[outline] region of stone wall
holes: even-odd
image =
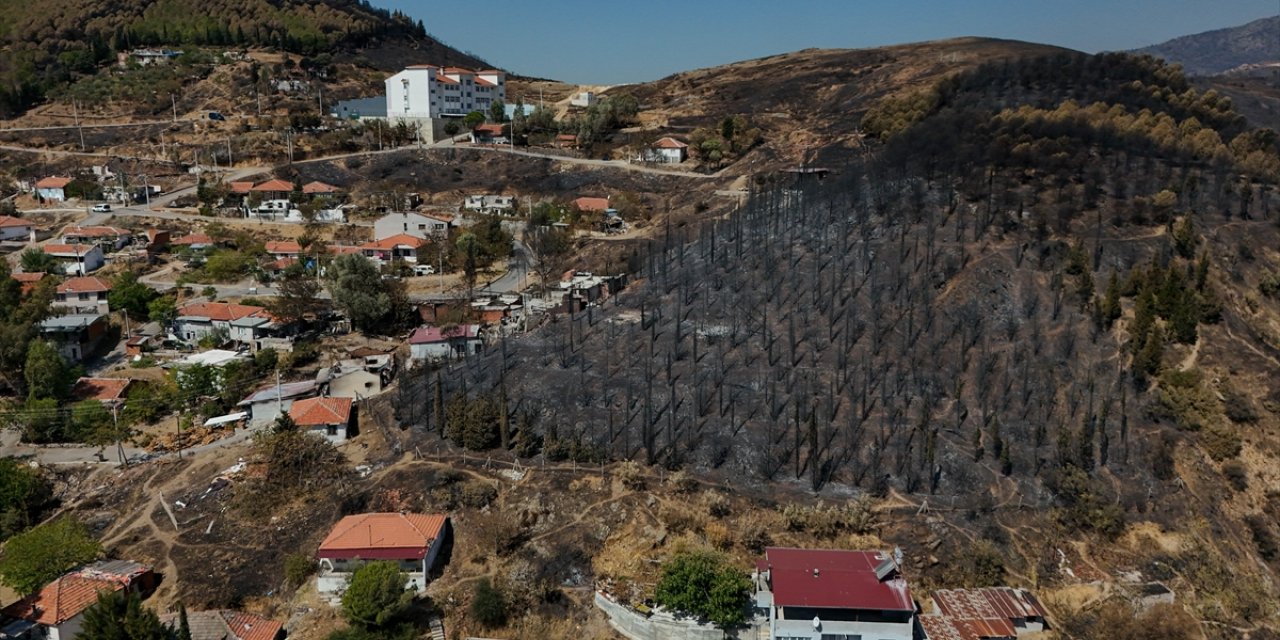
[[[597,591],[594,599],[596,606],[608,616],[610,623],[617,631],[631,640],[724,640],[726,637],[723,631],[708,624],[700,624],[690,619],[678,619],[667,613],[659,611],[647,616],[632,610],[612,600],[601,592]]]

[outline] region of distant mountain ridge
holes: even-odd
[[[1133,53],[1150,54],[1181,65],[1189,75],[1204,76],[1221,74],[1246,65],[1258,65],[1280,61],[1280,16],[1260,19],[1241,26],[1215,30],[1180,37],[1152,46],[1134,50]]]

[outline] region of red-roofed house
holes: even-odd
[[[84,611],[96,602],[99,592],[127,591],[145,594],[155,587],[155,576],[151,569],[137,563],[116,560],[99,562],[67,574],[51,582],[38,592],[6,607],[1,612],[5,618],[24,621],[31,624],[29,635],[49,640],[73,640],[81,633]]]
[[[231,194],[243,196],[248,195],[252,190],[254,186],[254,183],[250,181],[234,181],[229,183],[229,191]]]
[[[263,200],[287,199],[293,191],[295,185],[291,182],[279,179],[274,179],[255,185],[250,191],[263,194]]]
[[[921,616],[920,621],[928,640],[1013,640],[1021,633],[1044,631],[1047,612],[1031,593],[1025,590],[1002,587],[994,588],[943,590],[936,591],[931,595],[935,608],[935,614]]]
[[[820,640],[824,638],[873,638],[879,640],[914,640],[915,604],[898,564],[890,554],[873,551],[814,550],[772,547],[767,549],[765,559],[759,562],[754,577],[757,589],[756,602],[758,607],[769,611],[770,639]]]
[[[479,324],[466,324],[444,329],[432,326],[419,327],[409,338],[411,359],[418,361],[435,361],[459,358],[479,353],[483,344],[479,336]]]
[[[355,415],[352,398],[317,397],[295,401],[288,413],[298,427],[324,437],[335,444],[345,441],[355,430]]]
[[[72,388],[71,396],[75,401],[96,400],[108,406],[119,406],[123,405],[132,381],[126,378],[104,378],[80,377]]]
[[[110,313],[108,295],[111,289],[111,284],[107,280],[96,277],[74,277],[68,279],[57,286],[53,305],[68,309],[72,312],[95,312],[101,314]]]
[[[302,187],[303,193],[309,195],[333,195],[341,192],[338,187],[319,181],[314,181],[307,184]]]
[[[203,233],[192,233],[172,240],[170,244],[177,246],[188,247],[194,250],[204,249],[215,246],[215,243],[211,237]]]
[[[45,278],[47,274],[44,272],[35,272],[31,273],[16,273],[12,274],[12,278],[18,281],[21,285],[21,291],[24,296],[29,293],[36,287],[39,282]]]
[[[428,244],[425,239],[404,233],[394,235],[361,245],[360,249],[365,256],[376,261],[387,262],[398,260],[414,263],[418,261],[419,251]]]
[[[216,332],[221,332],[230,340],[245,344],[252,344],[257,339],[275,332],[279,327],[267,311],[262,307],[221,302],[207,302],[186,305],[178,310],[178,315],[174,322],[174,334],[180,338],[189,342],[196,342]]]
[[[40,180],[35,184],[37,195],[44,200],[61,201],[66,201],[65,187],[70,184],[73,180],[67,177],[50,176]]]
[[[283,628],[283,623],[248,613],[231,610],[214,610],[210,611],[188,611],[187,618],[192,640],[282,640],[287,635]],[[178,629],[180,613],[168,613],[159,616],[162,623]]]
[[[320,545],[317,556],[320,565],[317,586],[320,593],[337,593],[344,590],[353,571],[366,560],[391,560],[399,563],[401,571],[406,574],[406,587],[418,592],[426,587],[429,574],[450,532],[450,521],[446,515],[438,514],[390,513],[368,513],[348,516],[339,521]]]
[[[45,253],[56,259],[60,266],[60,271],[66,275],[86,275],[99,269],[105,265],[105,257],[101,246],[96,244],[85,245],[81,244],[47,244],[41,247]]]
[[[579,210],[583,212],[598,213],[602,213],[610,208],[609,198],[587,197],[579,197],[573,201],[573,205]]]
[[[0,216],[0,241],[4,241],[27,240],[31,238],[33,227],[29,221],[23,219],[10,216]]]
[[[471,142],[478,144],[506,144],[510,141],[507,135],[506,130],[504,125],[495,123],[477,125],[471,132]]]
[[[654,161],[664,163],[677,164],[684,161],[687,157],[688,144],[670,137],[664,137],[656,142],[651,149]]]
[[[576,134],[559,134],[554,138],[553,146],[560,148],[577,148],[578,144],[578,139]]]
[[[63,240],[69,244],[88,244],[101,243],[112,249],[118,250],[130,242],[132,238],[131,232],[125,229],[107,226],[95,226],[81,227],[77,226],[66,229],[63,234]]]
[[[267,253],[276,258],[298,258],[302,251],[301,245],[295,241],[270,241],[265,243],[265,249]]]

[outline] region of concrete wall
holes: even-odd
[[[701,625],[689,619],[676,619],[668,614],[659,612],[647,617],[611,600],[598,591],[595,595],[595,603],[609,618],[609,622],[614,629],[631,640],[722,640],[726,638],[724,632],[710,625]]]

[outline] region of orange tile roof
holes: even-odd
[[[277,192],[292,191],[295,185],[291,182],[279,179],[273,179],[254,186],[251,191],[260,192]]]
[[[171,241],[171,244],[178,245],[211,244],[213,244],[212,238],[206,234],[200,233],[194,233],[180,237]]]
[[[40,180],[36,184],[37,188],[62,188],[73,182],[72,178],[52,176]]]
[[[298,258],[288,257],[283,257],[266,265],[266,269],[270,271],[281,271],[298,262]]]
[[[12,278],[23,283],[33,283],[38,282],[47,275],[45,272],[32,272],[30,273],[16,273],[12,274]]]
[[[687,148],[687,144],[670,137],[664,137],[655,143],[656,148],[673,149]]]
[[[188,611],[188,620],[193,640],[274,640],[283,628],[283,623],[244,612],[229,610],[213,610],[209,611]],[[177,628],[179,619],[179,613],[167,613],[159,615],[161,623]]]
[[[0,227],[32,226],[32,222],[20,218],[9,216],[2,216],[0,219]]]
[[[435,79],[440,83],[455,84],[459,84],[459,82],[447,76],[443,75],[437,75]]]
[[[427,244],[427,240],[406,234],[399,234],[364,244],[359,247],[365,249],[390,250],[402,246],[408,246],[411,248],[418,249]]]
[[[55,580],[44,587],[40,592],[5,607],[2,612],[6,616],[23,619],[47,626],[55,626],[63,623],[79,614],[97,601],[98,593],[102,591],[120,591],[126,586],[122,581],[92,579],[73,574],[69,574]]]
[[[609,208],[609,200],[606,198],[584,197],[580,197],[574,200],[574,204],[580,211],[603,211]]]
[[[337,187],[320,181],[314,181],[303,186],[303,192],[306,194],[321,194],[336,193],[341,190]]]
[[[283,627],[283,623],[273,620],[266,619],[249,613],[224,611],[223,616],[232,632],[238,640],[272,640],[279,634]]]
[[[110,291],[112,287],[110,283],[102,278],[94,277],[74,277],[65,281],[57,286],[56,293],[80,293]]]
[[[262,307],[219,302],[207,302],[187,305],[178,310],[178,316],[207,317],[215,321],[234,321],[248,316],[261,315],[266,316],[266,310]]]
[[[349,422],[352,408],[352,398],[333,398],[309,398],[294,402],[289,411],[290,416],[299,427],[310,427],[340,424],[345,424]]]
[[[348,516],[339,521],[321,544],[317,556],[333,558],[352,557],[374,558],[379,550],[395,550],[405,553],[409,550],[415,550],[421,559],[435,540],[442,536],[449,517],[441,514],[385,513],[367,513]]]
[[[472,131],[488,133],[494,135],[501,135],[504,131],[504,125],[500,124],[479,124]]]
[[[250,193],[254,185],[254,183],[250,181],[234,181],[229,183],[231,193],[238,194],[246,194]]]
[[[109,402],[121,400],[132,381],[131,379],[81,377],[76,382],[71,393],[72,397],[81,400],[97,400],[101,402]]]
[[[265,243],[265,249],[269,254],[290,253],[299,253],[303,250],[299,242],[293,241],[270,241]]]
[[[44,252],[50,255],[83,256],[97,246],[96,244],[47,244],[42,247]]]

